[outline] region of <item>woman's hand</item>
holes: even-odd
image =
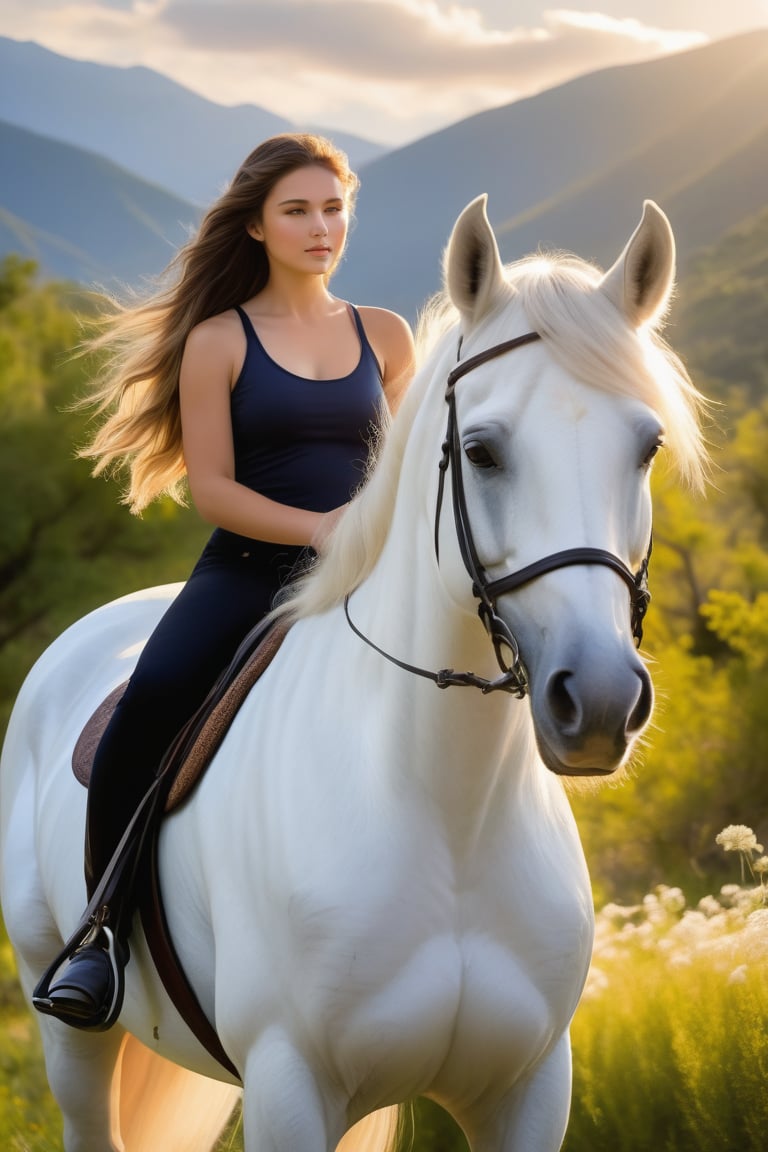
[[[344,504],[322,515],[317,527],[313,533],[310,545],[320,556],[326,551],[329,540],[337,524],[349,505]]]

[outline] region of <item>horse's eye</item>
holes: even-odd
[[[643,468],[649,468],[653,460],[662,446],[663,446],[663,440],[657,440],[650,448],[643,460]]]
[[[475,440],[469,440],[464,445],[464,451],[467,458],[474,467],[481,468],[492,468],[496,466],[496,462],[486,447],[481,441]]]

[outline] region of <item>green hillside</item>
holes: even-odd
[[[748,406],[758,406],[768,397],[768,210],[767,206],[752,219],[732,230],[716,245],[704,251],[693,260],[681,280],[674,316],[673,341],[685,350],[691,372],[719,383],[718,391],[725,400],[724,390]]]
[[[101,157],[0,121],[0,168],[3,174],[0,190],[0,252],[16,252],[35,260],[49,275],[90,285],[97,283],[112,286],[119,282],[138,286],[144,277],[160,273],[197,221],[199,211],[195,206],[143,181]]]
[[[579,139],[586,132],[601,132],[607,122],[626,128],[622,144],[604,149],[586,176],[565,181],[551,199],[538,203],[518,217],[507,219],[501,228],[503,254],[510,260],[539,246],[570,248],[606,267],[617,255],[616,249],[645,196],[656,200],[670,217],[684,262],[695,249],[710,245],[728,229],[749,218],[765,204],[768,196],[768,34],[722,42],[679,58],[664,58],[638,67],[644,90],[630,88],[620,69],[602,75],[605,106],[592,128],[579,129],[572,116],[573,129]],[[626,98],[638,103],[643,115],[625,122]],[[625,97],[614,112],[609,111],[610,100]],[[589,78],[596,86],[600,77]]]

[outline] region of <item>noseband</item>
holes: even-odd
[[[456,410],[455,389],[457,382],[470,371],[507,352],[542,339],[538,332],[529,332],[491,347],[457,364],[447,378],[445,398],[448,406],[448,419],[439,468],[439,480],[435,514],[434,538],[436,555],[439,563],[439,525],[447,470],[451,468],[454,519],[461,557],[471,579],[473,595],[479,600],[478,613],[492,642],[501,675],[493,680],[487,680],[470,672],[456,673],[451,668],[433,672],[401,661],[377,646],[356,627],[349,616],[348,595],[344,603],[347,621],[355,634],[391,662],[409,672],[431,679],[441,688],[458,685],[479,687],[484,693],[501,690],[522,698],[528,693],[528,683],[515,636],[498,614],[496,604],[499,597],[520,588],[548,572],[575,565],[601,565],[615,571],[626,583],[630,592],[632,633],[638,647],[642,639],[643,622],[650,598],[647,583],[651,544],[638,572],[634,573],[620,558],[603,549],[584,547],[567,549],[549,555],[510,574],[492,581],[481,564],[474,541],[468,514],[462,469],[462,455]]]

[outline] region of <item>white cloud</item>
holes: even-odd
[[[76,0],[30,4],[25,0],[4,0],[0,29],[17,38],[30,38],[66,55],[118,64],[145,64],[222,103],[256,103],[304,124],[323,123],[393,142],[414,137],[486,107],[502,104],[597,68],[636,61],[703,42],[701,31],[660,29],[635,19],[569,9],[542,11],[532,26],[500,28],[482,14],[482,3],[440,3],[436,0],[133,0]]]
[[[565,69],[586,69],[608,62],[621,62],[699,43],[706,37],[696,32],[673,33],[645,26],[639,21],[564,10],[545,12],[539,27],[502,30],[487,27],[478,10],[456,5],[443,10],[432,0],[261,0],[256,4],[245,4],[236,0],[168,0],[159,19],[166,28],[172,28],[186,47],[246,55],[267,66],[278,59],[302,71],[413,85],[485,83],[508,91],[523,82],[549,82],[549,77]]]
[[[639,21],[563,10],[545,12],[537,27],[500,30],[488,26],[477,10],[457,5],[442,9],[431,0],[263,0],[255,5],[229,0],[192,3],[170,0],[161,17],[166,28],[172,28],[187,52],[205,50],[209,70],[218,54],[227,60],[230,84],[258,75],[258,93],[249,97],[303,122],[331,122],[394,140],[415,136],[487,107],[503,104],[596,68],[636,61],[703,42],[704,34],[694,31],[671,32],[646,26]],[[350,116],[350,107],[358,110],[354,122]]]

